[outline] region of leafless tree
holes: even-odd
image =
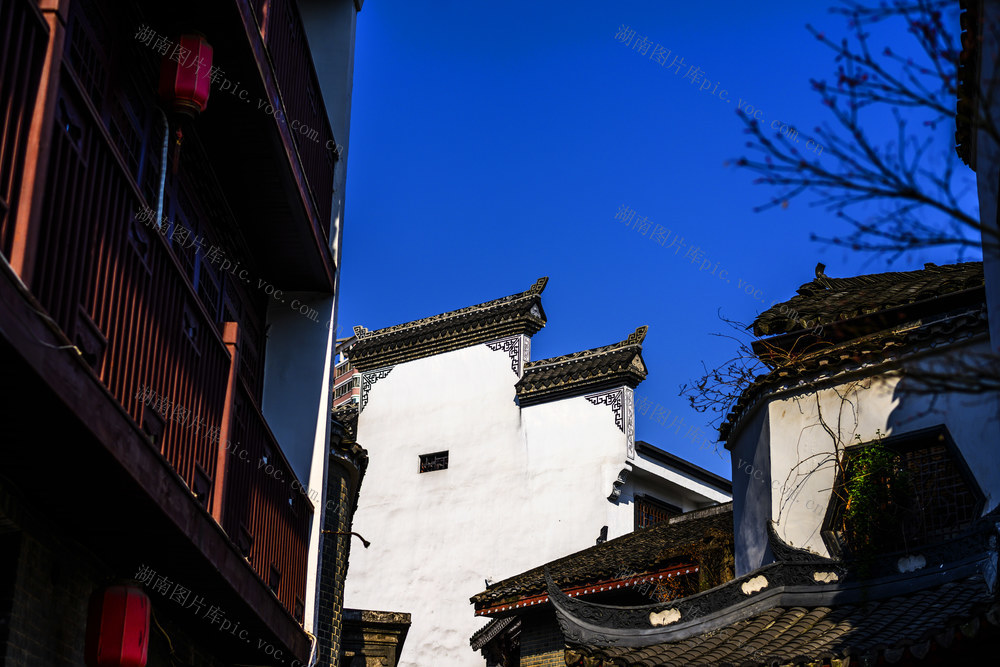
[[[953,248],[958,256],[1000,246],[996,228],[982,226],[977,211],[974,173],[959,161],[953,142],[942,140],[956,124],[971,134],[981,131],[1000,144],[1000,130],[988,112],[995,90],[979,90],[975,76],[966,77],[959,95],[959,68],[975,65],[961,62],[962,39],[972,40],[977,31],[960,32],[960,4],[952,0],[897,0],[866,3],[844,0],[830,11],[847,21],[848,36],[836,41],[810,25],[807,29],[834,53],[834,80],[810,81],[833,120],[816,129],[808,140],[794,129],[765,127],[744,114],[750,147],[760,159],[740,158],[735,164],[759,175],[755,182],[775,187],[777,194],[755,211],[786,205],[797,196],[850,222],[851,230],[846,236],[816,236],[812,238],[854,250],[885,254],[890,262],[915,249]],[[754,341],[745,326],[723,318],[733,333],[718,334],[736,341],[735,355],[680,390],[696,411],[712,413],[717,426],[758,376],[780,364],[791,369],[806,350],[794,350],[783,356],[767,347],[766,339]],[[918,394],[975,393],[1000,390],[1000,358],[988,352],[949,357],[941,371],[929,368],[908,371],[907,391]],[[866,126],[880,127],[886,119],[895,123],[896,137],[881,147]],[[908,46],[875,45],[877,30],[882,37],[904,31],[913,38]],[[982,28],[984,39],[1000,38],[995,25]],[[767,364],[753,350],[753,344],[767,349]]]
[[[711,334],[734,341],[734,350],[731,358],[712,368],[703,363],[704,374],[697,379],[681,385],[679,393],[695,411],[709,415],[709,423],[717,428],[727,419],[741,398],[757,381],[778,368],[792,376],[807,372],[804,363],[812,355],[836,344],[821,337],[822,326],[804,332],[797,342],[787,349],[770,344],[767,338],[754,338],[751,326],[720,316],[729,332]],[[897,387],[901,395],[930,395],[933,399],[927,409],[935,410],[937,397],[946,393],[977,395],[987,392],[1000,392],[1000,358],[988,352],[975,352],[960,348],[935,351],[935,357],[920,363],[909,363],[899,369],[907,379]]]
[[[705,374],[697,380],[681,385],[679,394],[686,398],[693,409],[700,413],[706,413],[712,416],[709,423],[717,428],[733,408],[742,393],[769,370],[752,349],[753,338],[749,334],[744,324],[719,316],[732,329],[732,333],[715,333],[711,335],[731,340],[736,344],[736,351],[730,359],[711,369],[702,362]]]
[[[993,91],[965,91],[965,98],[977,92],[980,105],[958,105],[960,53],[959,3],[954,0],[897,0],[867,4],[846,0],[830,11],[847,20],[849,37],[836,41],[810,25],[806,28],[835,54],[835,80],[811,80],[812,86],[832,116],[832,121],[816,128],[803,146],[805,136],[783,126],[776,131],[742,115],[753,140],[747,143],[759,158],[740,157],[735,163],[760,175],[755,182],[777,187],[777,194],[756,210],[788,205],[790,199],[800,196],[848,221],[853,229],[847,236],[812,236],[816,239],[855,250],[887,253],[890,262],[909,250],[952,246],[958,255],[999,242],[994,228],[983,228],[976,209],[974,173],[958,160],[953,142],[944,140],[957,120],[974,130],[981,129],[1000,143],[1000,132],[985,111]],[[904,28],[913,41],[902,48],[875,43],[877,29],[882,37]],[[895,123],[896,137],[881,146],[869,129],[890,120]]]
[[[743,393],[758,380],[775,368],[784,367],[791,371],[797,370],[797,363],[803,356],[832,345],[818,337],[822,327],[812,329],[788,350],[769,344],[767,338],[755,339],[751,333],[751,326],[725,317],[720,314],[720,318],[730,331],[711,334],[735,342],[735,349],[731,358],[711,369],[703,361],[704,374],[697,380],[680,385],[680,393],[695,411],[712,415],[709,423],[717,428],[732,410]],[[755,343],[763,353],[754,350]]]

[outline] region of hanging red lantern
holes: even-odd
[[[85,662],[88,667],[145,667],[147,663],[150,613],[150,601],[141,588],[136,586],[117,585],[95,592],[91,599],[88,618],[85,651]]]
[[[213,50],[203,35],[195,33],[181,35],[172,49],[162,58],[159,91],[160,97],[172,110],[192,116],[206,109],[210,90],[210,72],[212,64]]]

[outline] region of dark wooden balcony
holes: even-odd
[[[309,132],[293,130],[293,134],[328,240],[336,155],[334,138],[329,122],[296,0],[252,0],[254,14],[275,68],[278,87],[287,112],[285,116],[309,128]]]
[[[141,25],[172,39],[182,32],[201,32],[213,46],[213,62],[241,97],[225,90],[222,78],[212,86],[207,109],[195,119],[182,124],[186,145],[189,132],[198,132],[206,156],[215,166],[219,187],[232,195],[228,203],[251,253],[256,256],[262,276],[283,290],[333,291],[336,267],[329,247],[336,146],[295,0],[182,0],[166,5],[149,1],[119,6],[97,0],[74,0],[68,21],[66,52],[73,60],[79,80],[102,112],[116,117],[105,119],[121,153],[148,200],[154,199],[158,176],[162,122],[158,113],[148,113],[147,102],[155,102],[161,55],[134,38]],[[266,103],[279,110],[273,115],[266,113]]]
[[[297,479],[250,393],[241,383],[234,404],[234,419],[232,441],[247,451],[247,462],[232,463],[229,467],[226,488],[226,509],[222,522],[229,536],[236,536],[237,545],[287,609],[292,611],[297,621],[301,623],[307,572],[298,559],[307,546],[310,521],[314,510],[304,491],[292,491],[291,481]],[[233,461],[240,461],[240,452],[228,454]]]
[[[26,0],[3,0],[0,4],[0,217],[0,253],[10,258],[13,242],[14,224],[18,211],[19,197],[27,154],[28,136],[49,33],[47,25],[33,2]]]
[[[12,212],[35,201],[28,224],[35,241],[24,245],[23,277],[49,322],[69,339],[113,398],[139,424],[199,502],[222,525],[234,545],[289,612],[301,621],[306,579],[308,533],[313,507],[302,494],[288,494],[295,477],[260,411],[266,338],[264,333],[268,298],[253,279],[262,277],[283,287],[324,284],[331,265],[320,246],[298,250],[312,259],[289,261],[297,243],[317,230],[282,218],[283,229],[272,220],[250,222],[242,214],[260,204],[254,193],[291,212],[299,201],[318,210],[319,202],[301,198],[301,180],[264,177],[268,184],[231,185],[248,174],[238,151],[256,152],[278,172],[272,143],[255,135],[219,131],[230,119],[186,125],[178,169],[167,173],[164,204],[165,228],[138,220],[138,212],[156,207],[163,131],[154,93],[159,58],[132,39],[143,7],[79,0],[71,4],[63,47],[55,58],[42,172],[34,198],[17,196],[24,163],[38,157],[24,149],[47,40],[47,27],[29,0],[0,0],[0,111],[5,111],[0,128],[0,250],[9,259],[17,234]],[[220,44],[239,42],[250,53],[239,9],[247,2],[236,0]],[[223,270],[206,255],[213,245],[249,271],[251,283]],[[187,228],[203,245],[185,245],[173,231]],[[227,453],[220,435],[247,452],[247,460]],[[251,127],[274,121],[256,113],[246,116]],[[309,126],[329,128],[320,100],[318,110],[323,122],[308,120]],[[287,100],[308,94],[308,85],[295,92],[289,84]],[[315,209],[298,221],[316,221]],[[286,161],[283,171],[291,175],[296,167]],[[272,473],[257,465],[265,456]],[[283,21],[297,21],[297,14],[285,14]]]
[[[243,191],[253,195],[233,202],[233,207],[254,250],[259,253],[265,271],[283,282],[281,289],[333,292],[336,268],[329,248],[336,146],[295,0],[218,0],[220,15],[192,11],[199,18],[198,29],[211,37],[215,61],[232,79],[248,90],[248,101],[213,88],[208,109],[199,120],[210,156],[232,162],[232,168],[218,174],[224,188]],[[235,15],[246,29],[238,36],[232,32]],[[268,102],[277,112],[272,116],[257,107]],[[288,199],[291,192],[298,193],[297,202]]]

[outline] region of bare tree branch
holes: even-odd
[[[846,0],[832,12],[846,19],[850,36],[837,42],[811,26],[806,28],[835,54],[835,82],[810,81],[834,120],[816,128],[803,149],[797,132],[768,129],[739,111],[752,138],[747,144],[760,158],[740,157],[735,163],[760,175],[754,182],[776,186],[777,194],[755,211],[787,205],[790,199],[805,195],[811,205],[833,212],[854,227],[846,237],[812,235],[814,239],[856,250],[888,254],[890,263],[909,250],[953,246],[959,255],[1000,244],[995,227],[982,225],[978,215],[974,174],[960,163],[952,142],[941,142],[937,127],[950,128],[956,119],[960,46],[958,35],[958,5],[950,0],[903,0],[875,5]],[[901,22],[913,39],[906,56],[887,46],[880,51],[871,44],[873,27],[897,27]],[[978,91],[980,101],[965,120],[1000,143],[1000,130],[986,111],[985,102],[993,96],[991,91]],[[887,112],[896,126],[896,138],[880,147],[865,130],[865,124],[880,121]],[[921,139],[910,129],[917,122],[930,131]]]

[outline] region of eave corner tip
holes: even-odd
[[[546,583],[547,593],[550,601],[557,610],[563,610],[564,605],[564,601],[567,597],[555,582],[548,565],[545,565],[543,570]]]
[[[635,344],[637,345],[643,342],[645,337],[648,330],[648,326],[642,325],[636,329],[633,333],[629,335],[627,340],[627,344]]]
[[[528,291],[529,294],[541,294],[545,288],[549,279],[546,275],[536,280],[536,281]]]

